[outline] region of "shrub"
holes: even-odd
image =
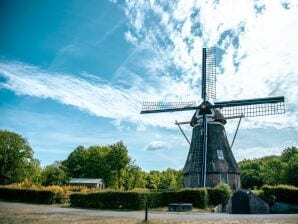
[[[293,186],[286,185],[270,186],[266,185],[261,188],[262,191],[259,194],[260,197],[264,200],[270,204],[272,204],[276,201],[278,202],[282,202],[292,204],[298,204],[298,188]]]
[[[148,193],[142,192],[114,192],[103,192],[84,194],[80,193],[70,194],[70,200],[71,206],[78,207],[100,208],[107,209],[116,209],[120,208],[131,209],[144,209],[146,201],[148,197]],[[156,198],[152,199],[152,203],[156,203]]]
[[[209,205],[213,205],[215,206],[219,204],[224,204],[229,200],[232,195],[232,191],[229,185],[223,184],[221,185],[219,185],[214,188],[207,188],[208,196],[208,203]]]
[[[48,190],[28,189],[23,188],[23,189],[18,188],[6,187],[0,187],[0,198],[6,200],[15,201],[26,202],[37,203],[46,204],[50,204],[54,203],[55,193],[55,192]]]
[[[91,193],[75,193],[70,195],[70,202],[71,206],[76,207],[103,208],[101,209],[116,209],[120,208],[129,209],[143,209],[147,201],[150,208],[166,206],[170,203],[177,203],[181,202],[188,203],[192,203],[194,207],[203,208],[207,207],[207,201],[208,197],[206,189],[200,188],[195,189],[186,189],[179,191],[158,192],[138,191],[134,191],[120,192],[114,191]]]
[[[148,202],[148,206],[149,208],[153,208],[162,207],[163,205],[163,193],[161,192],[150,192],[152,193],[148,193],[148,199],[147,197]]]
[[[66,201],[68,197],[68,192],[64,187],[53,185],[49,186],[40,188],[42,190],[47,190],[51,191],[55,193],[55,202],[57,203],[61,203]]]
[[[170,203],[177,203],[181,202],[186,203],[192,203],[194,207],[203,208],[205,208],[207,205],[207,199],[208,201],[207,193],[206,189],[202,188],[196,188],[192,189],[184,189],[180,191],[168,192],[163,192],[163,206],[165,206],[169,204]]]

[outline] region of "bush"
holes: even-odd
[[[298,188],[293,186],[286,185],[270,186],[266,185],[261,188],[261,192],[259,194],[260,197],[271,205],[276,201],[278,202],[282,202],[292,204],[298,204]]]
[[[203,208],[205,208],[207,206],[207,202],[208,198],[206,189],[202,188],[196,188],[192,189],[184,189],[180,191],[168,192],[163,192],[163,206],[167,206],[170,203],[177,203],[181,202],[186,203],[192,203],[194,207]]]
[[[14,201],[27,202],[45,204],[50,204],[54,203],[55,196],[55,192],[48,190],[27,189],[23,189],[7,187],[0,187],[0,198],[5,200]]]
[[[55,202],[57,203],[61,203],[66,202],[69,196],[68,197],[68,192],[66,188],[60,186],[52,185],[50,186],[40,188],[40,190],[47,190],[51,191],[55,193]]]
[[[113,209],[123,208],[126,209],[143,209],[147,201],[149,208],[154,208],[159,207],[166,206],[170,203],[177,203],[181,202],[186,203],[192,203],[194,207],[203,208],[207,207],[208,197],[206,189],[202,188],[198,188],[196,189],[186,189],[179,191],[156,192],[140,191],[133,191],[123,192],[111,191],[107,192],[87,193],[75,193],[70,195],[70,202],[71,206],[76,207],[92,208]],[[225,200],[228,196],[227,197],[229,190],[225,187],[221,187],[216,190],[220,196],[220,200]]]
[[[163,205],[163,193],[161,192],[150,192],[152,193],[148,193],[148,206],[149,208],[153,208],[162,207]]]
[[[137,210],[145,208],[145,204],[149,194],[145,192],[110,192],[103,192],[84,194],[80,193],[70,194],[70,200],[71,206],[78,207],[98,208],[109,209],[116,209],[120,208],[129,209],[137,209]],[[155,205],[157,202],[157,197],[153,198],[151,203]]]
[[[229,200],[232,195],[232,191],[229,185],[223,184],[224,185],[219,185],[214,188],[207,188],[208,196],[208,205],[213,205],[215,206],[219,204],[224,204]]]

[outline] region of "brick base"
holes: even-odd
[[[223,184],[229,184],[232,189],[240,189],[241,185],[240,180],[240,174],[234,173],[222,173],[224,174],[216,173],[207,173],[207,186],[214,187],[222,183]]]

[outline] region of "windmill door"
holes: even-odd
[[[236,191],[232,197],[232,213],[235,214],[250,214],[249,197],[246,191],[238,190],[240,191]]]

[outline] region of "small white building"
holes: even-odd
[[[71,178],[71,180],[69,182],[70,185],[73,186],[84,186],[92,188],[93,187],[100,188],[102,191],[105,187],[105,184],[103,180],[104,179],[99,179],[83,178]]]

